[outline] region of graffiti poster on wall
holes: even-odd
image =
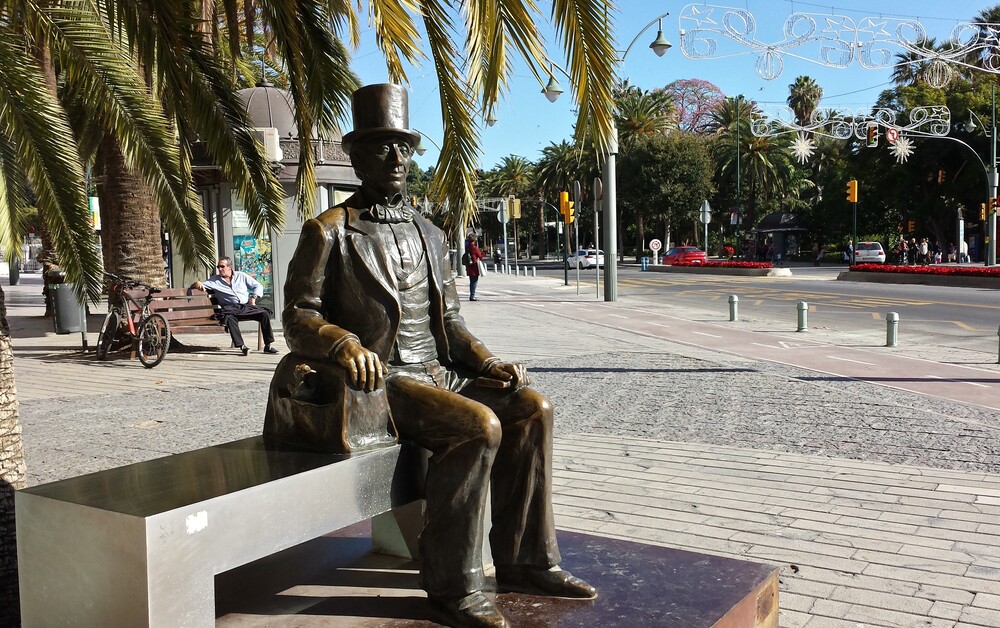
[[[264,296],[257,304],[274,310],[272,269],[272,253],[270,240],[266,238],[259,238],[253,235],[248,234],[244,235],[234,235],[234,269],[244,272],[253,277],[263,286]]]

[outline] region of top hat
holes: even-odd
[[[408,95],[405,88],[396,84],[385,83],[365,86],[355,91],[352,96],[354,130],[342,136],[342,147],[349,155],[353,143],[377,135],[403,135],[411,140],[414,147],[418,144],[421,136],[408,128]]]

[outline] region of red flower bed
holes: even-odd
[[[921,266],[905,266],[870,264],[860,264],[849,267],[851,271],[883,273],[918,274],[948,276],[994,277],[1000,278],[1000,267],[935,265]]]
[[[673,266],[690,266],[724,268],[738,268],[761,269],[769,269],[774,266],[768,262],[729,261],[709,261],[702,263],[680,262],[675,262]]]

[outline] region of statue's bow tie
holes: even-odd
[[[398,197],[393,199],[392,203],[388,205],[383,205],[377,204],[367,211],[367,218],[375,222],[384,223],[396,223],[409,222],[412,220],[414,211],[412,207],[407,206],[402,198]]]

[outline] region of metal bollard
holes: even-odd
[[[997,363],[1000,364],[1000,341],[998,341],[998,359]],[[1000,328],[998,328],[998,337],[1000,337]]]
[[[730,295],[728,300],[729,306],[729,321],[739,321],[739,300],[737,295]]]
[[[536,277],[536,267],[532,266],[531,269],[531,275],[532,277]]]
[[[797,304],[797,332],[803,332],[808,331],[807,325],[808,305],[806,301],[799,301]]]
[[[497,273],[498,271],[498,266],[497,264],[493,264],[493,273]]]
[[[886,347],[893,347],[897,346],[899,315],[895,312],[888,312],[886,316]]]

